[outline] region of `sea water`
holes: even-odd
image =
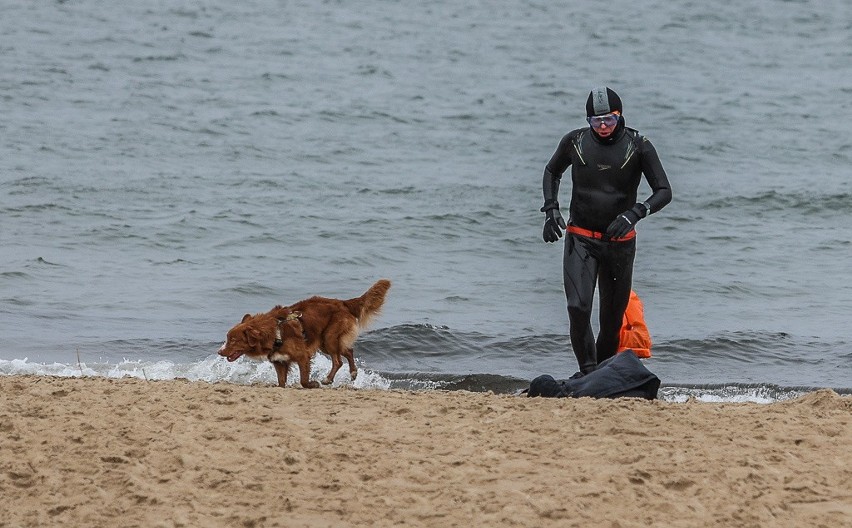
[[[394,281],[382,314],[356,344],[357,387],[515,391],[540,373],[566,378],[577,369],[570,346],[561,272],[562,245],[542,242],[541,172],[563,134],[583,125],[588,90],[606,84],[621,94],[627,124],[652,139],[672,183],[674,202],[640,224],[633,286],[642,298],[655,348],[646,366],[663,380],[662,396],[772,401],[818,387],[852,390],[852,183],[852,4],[844,0],[708,2],[588,2],[243,1],[82,2],[5,2],[0,28],[0,373],[275,383],[271,365],[243,360],[230,364],[215,354],[227,330],[243,316],[312,296],[357,297],[380,277]],[[331,363],[318,355],[311,376],[321,379]],[[560,198],[567,204],[571,186],[566,178]],[[343,372],[334,384],[349,384]]]

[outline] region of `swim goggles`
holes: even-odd
[[[591,116],[586,119],[593,128],[598,129],[605,125],[609,128],[613,128],[617,125],[619,118],[619,114],[614,112],[606,114],[597,116]]]

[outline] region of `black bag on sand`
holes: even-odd
[[[635,397],[652,400],[656,399],[660,383],[660,379],[646,368],[632,350],[626,350],[599,364],[597,369],[583,376],[562,381],[558,381],[549,375],[542,375],[533,380],[527,393],[528,397],[585,397],[602,398]]]

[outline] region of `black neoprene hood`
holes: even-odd
[[[620,98],[614,91],[607,87],[599,87],[592,90],[589,95],[586,103],[587,117],[606,114],[616,111],[622,112],[622,103]]]

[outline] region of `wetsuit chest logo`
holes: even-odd
[[[600,164],[597,164],[598,170],[601,171],[607,170],[611,168],[611,165],[602,164],[598,163]]]

